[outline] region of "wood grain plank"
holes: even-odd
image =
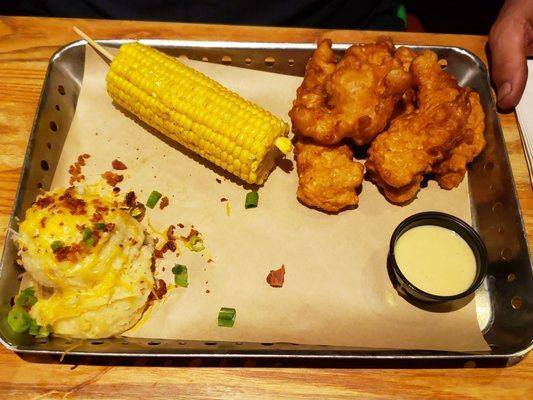
[[[271,368],[254,367],[257,361],[222,360],[218,363],[195,360],[181,361],[169,360],[152,363],[142,359],[81,360],[81,365],[61,364],[53,357],[21,357],[1,347],[0,352],[0,399],[31,398],[49,393],[44,398],[118,399],[123,398],[192,398],[196,399],[237,398],[279,399],[318,398],[350,399],[357,396],[368,398],[435,398],[450,399],[463,398],[482,399],[491,398],[506,399],[527,398],[533,390],[533,357],[529,356],[516,366],[504,369],[392,369],[317,368],[311,361],[301,363],[300,368],[288,367],[281,363]],[[332,38],[336,42],[352,42],[371,41],[384,33],[374,32],[306,29],[290,29],[168,23],[15,17],[0,17],[0,231],[3,236],[11,210],[27,142],[49,58],[61,46],[78,39],[70,28],[75,24],[95,38],[164,38],[168,39],[312,42],[324,37]],[[514,113],[500,115],[518,194],[529,238],[533,233],[533,195]],[[485,61],[486,37],[437,34],[386,33],[399,43],[464,46]]]

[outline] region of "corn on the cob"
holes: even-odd
[[[277,151],[276,147],[288,152],[290,147],[287,124],[260,107],[242,98],[206,76],[173,58],[147,46],[137,43],[123,44],[113,60],[107,76],[107,91],[113,100],[149,125],[227,171],[252,184],[262,184],[273,167]]]

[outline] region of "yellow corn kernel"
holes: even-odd
[[[261,185],[274,165],[275,156],[279,149],[285,153],[289,151],[290,141],[286,138],[289,128],[287,124],[260,107],[251,103],[225,88],[217,82],[183,64],[178,60],[156,50],[138,43],[129,43],[121,46],[111,65],[107,78],[107,90],[112,99],[145,122],[181,144],[249,183]]]

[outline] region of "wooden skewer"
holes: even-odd
[[[100,53],[111,62],[113,59],[113,55],[107,50],[103,47],[74,25],[73,28],[74,32],[84,39],[96,50]]]
[[[89,45],[90,45],[96,50],[104,56],[110,63],[113,59],[113,55],[107,50],[103,47],[74,25],[73,28],[74,32],[87,41]],[[278,137],[275,142],[275,145],[282,153],[287,154],[291,151],[292,147],[291,141],[286,137]]]

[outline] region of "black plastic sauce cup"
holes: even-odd
[[[486,248],[482,240],[476,231],[469,225],[455,216],[439,212],[430,211],[412,215],[400,223],[393,233],[390,241],[390,245],[388,261],[396,279],[407,294],[415,299],[427,302],[445,302],[462,298],[467,296],[475,291],[482,283],[487,271],[487,262],[488,258]],[[472,250],[476,261],[476,274],[474,280],[468,289],[458,294],[447,296],[441,296],[425,292],[411,283],[404,275],[397,264],[394,253],[395,246],[397,241],[402,234],[411,229],[423,225],[429,225],[438,226],[452,230],[458,234],[465,240]]]

